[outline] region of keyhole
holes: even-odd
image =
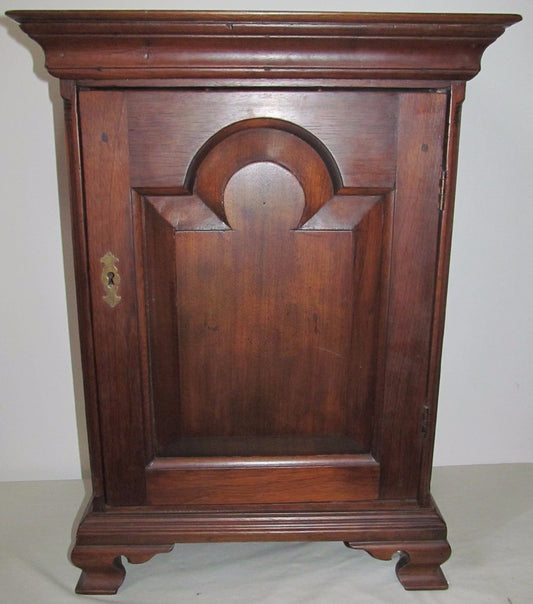
[[[109,287],[109,288],[114,286],[115,285],[114,280],[115,276],[114,272],[108,272],[106,276],[107,276],[108,282],[107,286]]]

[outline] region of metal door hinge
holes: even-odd
[[[422,434],[424,437],[426,436],[428,431],[429,413],[429,407],[428,405],[424,405],[422,412],[422,419],[421,430]]]
[[[442,170],[440,180],[439,199],[438,203],[438,207],[439,211],[443,211],[445,202],[446,191],[447,179],[447,170]]]

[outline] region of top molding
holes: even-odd
[[[22,30],[44,47],[47,70],[56,77],[73,80],[129,80],[133,79],[222,80],[242,79],[259,81],[308,80],[336,81],[357,80],[388,80],[453,81],[470,79],[479,72],[482,52],[510,26],[521,20],[520,15],[384,13],[272,13],[161,11],[10,11],[6,14],[19,23]]]

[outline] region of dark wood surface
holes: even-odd
[[[65,134],[70,174],[71,227],[76,285],[76,294],[81,352],[82,369],[84,378],[84,395],[89,449],[93,495],[93,502],[96,507],[104,501],[104,491],[103,461],[101,454],[101,439],[94,347],[90,301],[90,285],[86,276],[89,270],[88,264],[86,223],[81,160],[78,104],[77,88],[73,82],[61,80],[61,90],[64,106]]]
[[[89,263],[89,277],[91,284],[92,329],[94,338],[100,421],[106,483],[106,503],[141,503],[144,499],[144,485],[142,468],[146,462],[143,434],[141,369],[137,312],[136,285],[128,163],[128,143],[124,93],[119,91],[110,93],[100,91],[79,94],[80,127],[82,134],[82,147]],[[116,308],[110,308],[103,299],[105,292],[101,283],[102,265],[101,258],[110,250],[118,259],[117,265],[121,278],[120,293],[122,300]]]
[[[374,452],[378,459],[388,460],[383,466],[382,495],[386,497],[412,497],[416,495],[419,478],[420,456],[426,435],[423,426],[427,395],[429,363],[434,305],[438,231],[440,222],[439,199],[440,180],[444,158],[442,146],[445,126],[447,101],[445,94],[409,93],[402,96],[399,112],[397,139],[398,151],[395,199],[385,351],[385,372],[380,417],[380,427],[375,433]]]
[[[465,80],[476,74],[483,49],[519,18],[512,15],[354,15],[134,12],[17,12],[10,14],[44,47],[49,71],[63,79],[72,186],[73,225],[94,497],[80,525],[71,560],[83,570],[79,593],[114,593],[124,578],[120,555],[139,563],[179,541],[337,539],[384,560],[401,551],[396,574],[406,589],[444,589],[447,585],[440,567],[450,554],[445,525],[429,492],[460,118]],[[118,287],[117,296],[109,305],[108,290]],[[114,258],[112,268],[101,266],[104,257]]]
[[[352,439],[356,450],[371,452],[382,466],[380,496],[391,498],[416,497],[418,488],[432,323],[440,190],[448,95],[442,92],[345,92],[340,100],[357,110],[353,125],[346,111],[328,114],[328,135],[336,142],[327,146],[298,122],[319,123],[324,117],[301,109],[299,95],[278,93],[291,119],[241,119],[243,100],[234,108],[235,92],[197,95],[193,130],[203,132],[204,143],[191,145],[191,136],[172,134],[191,131],[190,113],[181,114],[182,93],[165,92],[167,133],[147,125],[155,121],[149,111],[143,120],[137,111],[130,127],[128,108],[140,100],[137,91],[80,91],[88,225],[93,283],[99,283],[100,259],[109,248],[119,258],[122,302],[114,309],[102,303],[102,291],[93,288],[94,329],[102,355],[96,354],[101,383],[103,451],[107,464],[108,504],[141,504],[144,467],[152,455],[180,437],[342,436]],[[184,157],[180,180],[174,180],[177,195],[157,195],[161,182],[151,187],[139,177],[158,159],[171,136],[177,157]],[[363,138],[373,123],[375,135],[396,145],[377,144],[368,174],[349,141]],[[230,126],[213,136],[209,118],[213,96]],[[249,93],[249,112],[262,110],[263,94]],[[161,149],[143,164],[135,147],[141,139],[143,149]],[[354,177],[345,167],[355,155],[361,167]],[[148,381],[149,404],[142,404],[144,375]],[[139,352],[145,341],[139,331],[147,322],[146,353]],[[305,109],[319,106],[319,100],[306,102]],[[383,174],[374,173],[383,155]],[[143,184],[132,195],[132,181]],[[396,164],[393,184],[389,164]],[[157,431],[143,430],[143,421]]]
[[[380,79],[464,80],[473,77],[479,70],[480,57],[488,45],[504,32],[506,27],[520,20],[518,15],[343,13],[272,13],[153,11],[10,11],[9,15],[20,23],[22,28],[42,45],[47,55],[47,67],[52,74],[62,78],[87,78],[97,80],[120,78],[245,78],[284,79],[288,77],[339,79],[359,78]],[[314,52],[318,39],[320,52]]]
[[[173,460],[156,458],[147,471],[147,502],[151,505],[171,505],[178,501],[183,505],[230,505],[302,503],[312,503],[377,500],[379,484],[379,465],[370,455],[330,454],[325,455],[293,455],[254,457],[207,457]]]

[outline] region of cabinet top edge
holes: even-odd
[[[47,69],[52,75],[68,80],[150,80],[193,79],[203,81],[245,79],[250,82],[310,80],[333,81],[377,80],[430,81],[462,81],[470,79],[478,73],[482,54],[509,26],[521,20],[521,16],[504,14],[360,13],[205,12],[201,11],[96,11],[8,11],[7,15],[19,23],[22,30],[41,45],[45,52]]]
[[[21,24],[38,23],[44,24],[59,23],[111,23],[138,24],[160,22],[186,25],[187,23],[202,24],[250,24],[278,25],[298,27],[307,25],[338,26],[406,25],[499,26],[507,27],[521,20],[522,16],[515,14],[464,13],[415,13],[331,12],[264,12],[230,11],[130,10],[12,10],[5,12],[7,16]]]

